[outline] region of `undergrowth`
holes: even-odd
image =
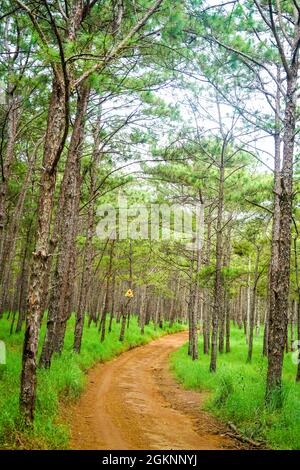
[[[237,328],[232,328],[231,339],[231,353],[218,354],[218,365],[217,372],[213,374],[209,372],[210,357],[203,354],[203,345],[201,337],[199,347],[199,361],[193,361],[187,354],[187,344],[174,353],[171,358],[171,367],[179,381],[187,388],[199,390],[210,390],[209,398],[206,404],[206,408],[211,411],[222,420],[226,422],[233,422],[244,435],[253,439],[265,441],[268,446],[277,449],[300,449],[300,383],[295,383],[296,367],[292,360],[292,352],[285,355],[283,374],[283,394],[282,405],[280,409],[271,403],[266,407],[265,402],[265,387],[267,367],[267,360],[262,355],[262,334],[254,339],[254,350],[252,364],[247,363],[247,347],[243,332]]]
[[[0,365],[0,448],[51,449],[61,449],[68,448],[70,433],[69,427],[61,422],[59,418],[59,404],[77,400],[84,389],[86,381],[85,371],[98,362],[107,361],[129,349],[146,343],[164,334],[180,331],[183,327],[179,324],[174,324],[171,329],[166,322],[162,328],[155,329],[152,323],[145,327],[145,334],[141,336],[136,317],[131,317],[130,326],[126,331],[124,343],[119,341],[120,325],[113,321],[112,330],[101,344],[97,328],[93,323],[89,328],[85,325],[82,343],[82,349],[79,355],[72,351],[74,326],[74,318],[70,319],[67,328],[64,350],[61,355],[54,356],[50,370],[38,370],[36,409],[34,427],[30,430],[24,430],[19,415],[19,394],[23,332],[9,336],[10,323],[7,318],[2,318],[0,322],[0,340],[5,341],[7,352],[7,360],[5,365]],[[45,325],[42,325],[40,345],[45,333]]]

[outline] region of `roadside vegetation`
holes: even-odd
[[[282,406],[279,408],[271,402],[265,407],[265,378],[267,366],[267,359],[262,354],[262,335],[254,338],[253,363],[247,362],[247,346],[243,331],[237,328],[231,328],[231,352],[219,355],[219,368],[216,374],[209,373],[209,356],[201,354],[203,349],[202,338],[199,342],[199,361],[194,361],[187,354],[187,344],[171,355],[171,367],[177,378],[186,388],[201,391],[211,391],[204,407],[223,421],[233,423],[243,435],[254,440],[261,441],[268,447],[276,449],[300,449],[300,384],[294,380],[297,366],[292,361],[292,351],[285,355],[283,371],[283,391]]]
[[[72,345],[74,326],[74,318],[70,319],[66,333],[65,346],[61,355],[55,354],[50,370],[38,369],[37,405],[34,426],[30,429],[23,428],[19,415],[19,395],[22,345],[24,340],[22,333],[10,335],[10,322],[6,319],[1,320],[1,336],[5,341],[7,348],[7,365],[0,365],[0,448],[59,449],[68,448],[70,433],[67,425],[63,424],[59,414],[60,404],[67,404],[78,399],[85,386],[86,377],[85,372],[97,363],[107,361],[127,350],[146,343],[165,334],[172,333],[182,330],[184,326],[175,322],[171,328],[167,322],[163,322],[163,327],[154,327],[153,323],[145,326],[145,334],[141,334],[136,317],[131,317],[130,324],[123,342],[119,342],[120,329],[121,325],[113,321],[112,329],[103,342],[100,342],[97,327],[92,323],[89,329],[85,327],[81,355],[76,354],[72,349]],[[45,333],[45,324],[42,328],[42,337]]]

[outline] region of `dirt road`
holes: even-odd
[[[169,370],[169,355],[188,339],[185,332],[159,338],[147,345],[132,350],[107,363],[95,366],[88,374],[88,385],[86,391],[72,411],[72,435],[71,448],[76,449],[109,449],[113,450],[164,449],[220,449],[237,448],[236,441],[221,434],[226,430],[213,417],[200,409],[206,395],[186,390],[176,383]]]

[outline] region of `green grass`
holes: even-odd
[[[210,357],[202,354],[202,337],[199,346],[199,361],[192,361],[187,354],[187,344],[174,353],[171,358],[171,367],[177,378],[186,388],[211,391],[205,407],[225,422],[232,421],[243,434],[256,440],[263,439],[269,447],[276,449],[300,449],[300,383],[295,383],[296,366],[292,361],[292,353],[286,354],[284,362],[283,381],[283,403],[281,408],[277,409],[270,404],[267,409],[264,402],[267,361],[262,355],[262,336],[254,338],[254,351],[252,364],[246,363],[247,355],[247,349],[243,332],[233,327],[231,342],[231,353],[218,354],[218,369],[214,375],[209,372]]]
[[[70,433],[69,427],[65,424],[61,424],[59,416],[59,404],[77,400],[84,389],[86,381],[85,371],[98,362],[109,360],[126,350],[146,343],[164,334],[176,332],[182,329],[182,325],[176,324],[170,329],[165,322],[163,329],[155,329],[152,324],[145,327],[145,335],[141,336],[136,317],[132,317],[130,327],[125,334],[125,339],[123,343],[119,342],[120,324],[113,323],[112,333],[107,334],[105,341],[101,344],[97,328],[93,325],[89,328],[85,327],[84,331],[81,355],[76,355],[72,350],[74,325],[74,317],[68,322],[64,351],[61,356],[55,355],[50,370],[39,370],[35,420],[33,429],[29,431],[22,431],[19,414],[19,392],[23,333],[9,335],[10,325],[8,319],[0,319],[0,340],[5,341],[7,350],[7,365],[0,365],[0,448],[14,448],[57,449],[68,448]],[[42,326],[41,339],[45,333],[45,325]]]

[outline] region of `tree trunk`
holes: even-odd
[[[256,336],[258,337],[260,334],[260,305],[261,307],[260,297],[257,298],[256,310],[255,308],[256,316],[255,320],[256,330]]]
[[[199,299],[199,295],[198,276],[200,272],[201,268],[201,256],[202,254],[200,246],[196,251],[197,256],[196,263],[196,274],[197,276],[195,281],[194,290],[195,292],[194,297],[194,301],[192,307],[192,352],[191,356],[193,361],[198,359],[198,321]]]
[[[259,265],[260,254],[260,250],[261,249],[257,248],[255,264],[254,275],[252,294],[251,299],[250,312],[249,335],[248,354],[247,361],[250,362],[252,361],[253,345],[254,328],[255,314],[256,298],[257,286],[259,275],[258,271]]]
[[[65,329],[64,324],[69,315],[69,310],[67,312],[72,269],[71,264],[75,260],[72,255],[75,244],[77,229],[77,222],[79,206],[80,188],[80,159],[82,151],[84,132],[84,122],[89,94],[89,89],[83,86],[79,92],[77,103],[77,110],[61,187],[57,213],[55,241],[59,255],[57,259],[50,290],[51,294],[49,304],[47,327],[45,339],[40,360],[40,366],[50,368],[52,355],[55,350],[59,351]]]
[[[192,257],[190,262],[189,283],[188,290],[189,288],[188,307],[188,320],[189,334],[189,338],[188,355],[192,356],[193,348],[193,337],[194,339],[193,330],[193,312],[195,300],[194,298],[195,296],[195,290],[194,269],[194,262],[195,254],[193,250],[192,255]]]
[[[247,290],[247,305],[245,321],[245,331],[246,341],[247,345],[249,343],[250,329],[251,305],[252,307],[251,288],[251,259],[249,255],[248,265],[248,269]]]
[[[226,341],[230,342],[230,338],[231,337],[227,337],[228,334],[230,336],[230,318],[229,321],[229,329],[228,327],[227,318],[229,314],[228,303],[228,294],[227,290],[228,288],[227,284],[226,277],[224,281],[223,292],[223,307],[221,313],[220,323],[219,340],[219,352],[222,353],[224,352],[224,335],[226,334]],[[229,224],[228,232],[225,240],[224,247],[224,252],[223,267],[226,268],[230,265],[231,233],[231,228]],[[230,345],[229,348],[230,350]]]
[[[126,325],[127,316],[129,304],[130,299],[128,299],[128,301],[124,304],[122,304],[121,309],[121,316],[122,320],[119,341],[123,342],[124,341]]]
[[[296,381],[299,382],[300,380],[300,292],[299,294],[299,298],[297,304],[297,328],[298,346],[298,363],[296,377]]]
[[[114,316],[115,308],[115,273],[113,274],[112,283],[111,296],[112,300],[110,310],[110,315],[109,328],[108,327],[109,334],[112,330],[112,324]]]
[[[226,353],[229,353],[230,351],[230,304],[227,297],[226,302],[226,340]]]
[[[31,233],[32,219],[29,226],[27,230],[26,235],[24,250],[22,254],[22,261],[20,275],[21,282],[19,294],[18,305],[18,318],[16,328],[16,333],[20,332],[22,328],[23,321],[25,320],[26,304],[27,290],[28,286],[29,266],[29,261],[30,239]]]
[[[239,329],[242,329],[243,323],[243,307],[242,298],[243,300],[242,291],[242,286],[240,286],[239,291],[238,305],[237,320],[238,325]]]
[[[101,325],[102,323],[101,336],[101,342],[103,342],[105,338],[106,328],[106,316],[108,312],[109,299],[110,287],[110,283],[112,272],[113,255],[114,249],[114,239],[113,241],[112,239],[111,244],[109,263],[108,271],[107,273],[106,286],[105,301],[103,310],[102,314]]]
[[[145,311],[146,303],[147,291],[147,287],[144,285],[141,286],[141,291],[140,310],[140,315],[139,320],[141,332],[142,335],[144,335],[145,321]]]
[[[219,175],[219,182],[218,203],[217,212],[216,245],[216,263],[215,270],[214,293],[214,303],[212,321],[211,357],[210,366],[210,372],[216,372],[217,366],[217,348],[218,330],[219,320],[222,315],[223,302],[222,287],[222,224],[223,214],[224,192],[224,179],[225,175],[224,166],[224,155],[222,151]]]
[[[20,116],[18,109],[19,105],[17,97],[14,94],[14,85],[8,85],[7,114],[7,135],[6,156],[1,169],[0,186],[0,266],[3,266],[3,256],[5,256],[4,241],[6,225],[6,202],[8,187],[8,183],[11,172],[11,169],[14,157],[14,150],[17,134],[17,129]],[[2,281],[2,274],[0,269],[0,284]]]
[[[210,308],[211,299],[210,292],[208,288],[204,288],[204,302],[203,325],[203,350],[204,354],[209,354],[210,346],[210,340],[211,318],[211,306]],[[205,252],[205,266],[208,267],[210,266],[211,258],[211,228],[212,224],[211,211],[211,207],[207,216],[207,240]]]
[[[53,201],[56,179],[56,167],[61,154],[66,136],[66,118],[67,114],[66,103],[66,94],[65,85],[60,77],[56,76],[53,81],[53,87],[49,109],[48,120],[44,151],[43,164],[43,170],[40,187],[40,192],[38,208],[38,231],[31,272],[29,292],[28,309],[22,361],[22,365],[20,399],[20,408],[26,424],[30,424],[33,420],[34,414],[36,391],[36,378],[37,354],[42,313],[41,306],[42,295],[44,287],[44,278],[48,263],[49,238]]]
[[[293,175],[293,160],[295,131],[296,97],[298,66],[297,59],[295,63],[291,68],[290,75],[287,79],[286,105],[284,123],[283,150],[283,160],[279,184],[279,208],[274,208],[273,224],[276,225],[276,234],[273,230],[271,262],[270,269],[270,298],[269,321],[268,356],[268,367],[266,393],[267,401],[275,390],[281,391],[282,371],[287,322],[288,300],[290,280],[290,261],[291,235]],[[275,182],[275,193],[277,194],[277,188]]]

